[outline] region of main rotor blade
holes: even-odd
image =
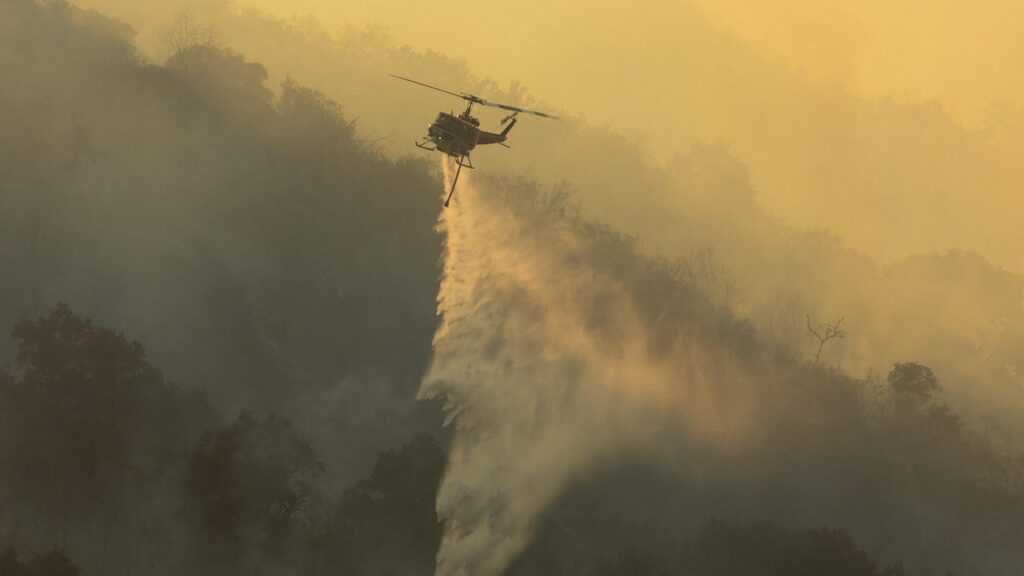
[[[444,93],[455,96],[460,98],[469,100],[469,98],[465,95],[453,92],[437,87],[414,80],[405,77],[399,76],[393,74],[389,74],[389,76],[425,87]]]
[[[499,103],[484,101],[479,103],[485,106],[494,107],[515,112],[531,114],[551,119],[559,119],[558,117],[544,112],[526,109],[514,106]]]
[[[531,114],[542,117],[553,119],[559,119],[558,117],[544,112],[531,110],[509,105],[488,101],[474,95],[465,93],[457,93],[434,86],[408,78],[392,74],[388,75],[394,78],[399,79],[428,88],[444,93],[455,96],[473,103],[485,106],[494,107],[510,111]]]

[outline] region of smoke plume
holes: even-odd
[[[448,234],[438,311],[444,317],[434,340],[435,359],[421,390],[421,397],[443,397],[454,434],[447,472],[438,494],[437,511],[446,522],[446,532],[438,557],[438,574],[500,574],[527,544],[540,514],[572,480],[621,450],[641,451],[659,436],[676,433],[678,421],[718,441],[733,441],[743,432],[744,412],[735,402],[729,420],[716,409],[725,390],[712,391],[704,375],[716,364],[715,373],[724,374],[724,363],[714,361],[682,332],[664,327],[674,316],[668,306],[656,314],[640,309],[636,293],[597,260],[597,240],[570,219],[550,219],[505,192],[484,189],[463,173],[451,208],[445,210],[439,226]],[[449,185],[451,167],[445,167],[446,180]]]

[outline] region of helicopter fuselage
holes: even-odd
[[[468,156],[477,145],[500,143],[506,140],[511,124],[501,133],[494,133],[479,129],[479,122],[476,118],[465,113],[457,116],[453,114],[440,112],[434,122],[428,126],[426,139],[433,143],[437,150],[454,157]]]
[[[517,120],[516,116],[521,113],[556,119],[553,115],[516,106],[489,101],[471,94],[454,92],[433,86],[408,78],[391,74],[392,77],[459,98],[468,102],[467,108],[459,115],[441,112],[428,127],[426,137],[414,143],[419,148],[430,151],[439,151],[454,158],[458,167],[452,180],[451,189],[443,205],[448,206],[463,167],[474,168],[470,159],[470,154],[478,145],[499,144],[508,147],[504,143]],[[472,116],[473,105],[478,105],[503,109],[512,113],[504,118],[500,123],[505,126],[499,134],[481,130],[479,120]]]

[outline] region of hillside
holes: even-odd
[[[905,357],[925,358],[943,377],[958,406],[981,418],[996,417],[1021,439],[1024,381],[1019,326],[1024,325],[1024,293],[1016,239],[1014,164],[1021,133],[1011,114],[983,130],[962,128],[935,104],[861,99],[837,89],[822,89],[764,57],[712,24],[698,7],[651,2],[648,8],[624,17],[623,24],[648,34],[650,40],[609,56],[609,44],[598,38],[576,37],[601,11],[582,15],[577,31],[560,38],[567,52],[523,60],[524,73],[541,73],[534,84],[496,82],[513,71],[478,69],[470,51],[463,59],[409,46],[380,26],[333,28],[329,20],[256,11],[241,4],[179,0],[154,9],[118,0],[88,0],[138,26],[140,41],[158,60],[167,56],[166,34],[188,9],[187,22],[267,66],[272,90],[289,76],[335,98],[368,138],[398,158],[419,152],[409,145],[438,110],[458,106],[448,97],[394,82],[388,71],[505,101],[556,110],[569,118],[556,123],[536,119],[516,127],[511,150],[481,151],[476,159],[482,167],[572,186],[586,215],[636,237],[648,253],[671,259],[698,259],[715,274],[720,299],[787,348],[808,353],[815,341],[806,328],[806,315],[818,324],[845,317],[848,341],[827,353],[826,360],[859,376],[881,373]],[[590,52],[588,61],[609,63],[599,91],[592,90],[596,76],[557,63],[575,52]],[[638,90],[649,96],[642,107],[630,105]],[[484,113],[483,122],[495,124],[500,115]],[[932,260],[931,273],[913,263]],[[651,53],[679,54],[670,61]],[[537,38],[556,32],[543,27]]]
[[[365,96],[338,100],[269,69],[223,39],[194,36],[158,63],[140,53],[126,24],[67,4],[6,0],[0,6],[0,260],[0,326],[13,328],[0,346],[0,434],[0,569],[57,574],[445,574],[464,569],[483,574],[770,574],[772,565],[862,576],[945,573],[1017,574],[1024,561],[1024,474],[1018,441],[971,411],[1019,417],[1020,352],[1024,282],[972,252],[928,253],[883,265],[827,231],[789,227],[765,210],[745,167],[722,146],[697,145],[665,166],[653,165],[630,139],[579,120],[529,128],[504,161],[523,162],[522,175],[489,167],[467,176],[449,211],[440,209],[445,180],[435,161],[396,154],[352,109],[394,110],[394,125],[417,126],[438,104],[379,90],[360,55],[340,56],[335,38],[302,47],[287,25],[245,12],[298,52],[339,57],[335,81]],[[396,47],[379,56],[413,71],[429,64],[456,85],[489,88],[458,61]],[[845,316],[846,338],[814,354],[804,317],[820,324]]]
[[[389,160],[363,141],[335,104],[320,94],[292,82],[275,97],[265,85],[265,69],[226,49],[194,47],[161,66],[144,63],[128,40],[129,30],[107,19],[57,4],[47,8],[22,0],[4,4],[0,73],[7,79],[0,88],[0,169],[4,173],[0,214],[0,256],[6,280],[0,288],[0,325],[11,326],[19,317],[40,315],[57,302],[67,302],[78,312],[142,340],[171,379],[201,386],[217,403],[231,410],[306,410],[306,427],[325,443],[321,449],[362,450],[359,468],[370,464],[374,453],[417,429],[436,425],[430,411],[412,399],[430,352],[440,241],[432,226],[439,208],[433,196],[439,180],[417,162]],[[364,409],[391,414],[372,420],[339,419],[336,413],[360,414]],[[3,338],[0,355],[11,358],[12,340]],[[350,480],[359,470],[338,469],[339,480]],[[348,390],[361,391],[356,402],[344,398]],[[361,438],[367,434],[380,439],[367,445]]]

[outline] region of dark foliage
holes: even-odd
[[[56,550],[37,555],[29,560],[22,560],[14,548],[8,547],[0,550],[0,575],[5,576],[78,576],[80,573],[79,569],[63,552]]]
[[[18,322],[13,331],[18,347],[13,378],[0,388],[0,409],[6,426],[0,442],[3,473],[0,482],[21,499],[48,511],[63,514],[90,509],[126,490],[145,485],[174,469],[199,427],[209,420],[210,410],[200,395],[166,383],[159,371],[147,362],[142,345],[75,315],[65,304],[54,307],[45,317]]]
[[[281,552],[297,523],[317,502],[317,479],[323,472],[323,465],[307,440],[297,433],[289,422],[273,417],[261,418],[245,413],[227,427],[205,435],[195,453],[191,456],[185,480],[186,506],[193,512],[203,529],[200,533],[212,538],[210,550],[226,548],[234,550],[249,538],[271,555]]]
[[[904,417],[912,417],[924,408],[941,388],[935,375],[931,369],[916,363],[910,362],[906,363],[897,363],[892,369],[888,376],[888,383],[892,391],[896,410]]]
[[[846,534],[840,531],[826,529],[789,532],[765,524],[745,525],[730,525],[714,522],[705,527],[697,536],[694,548],[694,572],[708,576],[816,576],[826,574],[833,576],[905,576],[901,566],[881,568]]]
[[[203,44],[182,49],[163,66],[142,65],[128,40],[129,32],[97,15],[62,4],[19,0],[3,5],[0,71],[7,80],[0,88],[0,151],[5,180],[0,225],[0,260],[12,272],[0,292],[0,321],[6,323],[55,299],[67,301],[101,321],[116,323],[147,341],[153,354],[175,379],[203,384],[214,400],[257,410],[288,408],[299,395],[319,393],[343,379],[372,374],[396,392],[411,398],[429,356],[441,245],[435,229],[437,180],[420,162],[390,161],[362,140],[336,104],[314,91],[287,81],[276,98],[266,84],[266,69],[223,47]]]
[[[342,494],[332,518],[325,531],[317,537],[315,544],[317,562],[314,570],[315,574],[330,574],[340,570],[354,574],[433,574],[434,558],[441,539],[442,525],[435,512],[435,498],[444,468],[444,453],[437,440],[421,434],[400,447],[380,454],[370,477],[360,481]]]
[[[607,561],[591,572],[592,576],[663,576],[668,575],[662,562],[655,558],[646,556],[642,556],[631,550],[627,550],[619,554],[615,559]]]

